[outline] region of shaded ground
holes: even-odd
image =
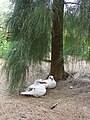
[[[90,90],[89,71],[88,73],[88,77],[87,75],[83,77],[87,77],[85,79],[79,78],[81,79],[75,77],[75,79],[71,78],[70,78],[66,81],[60,81],[55,89],[48,89],[46,95],[41,97],[42,98],[26,97],[25,97],[17,95],[9,95],[6,90],[5,83],[5,74],[1,75],[0,80],[0,120],[90,120]]]

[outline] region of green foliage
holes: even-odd
[[[26,73],[28,68],[31,63],[36,63],[42,59],[47,55],[50,50],[50,43],[51,25],[51,18],[50,9],[48,5],[46,4],[45,0],[38,0],[35,2],[34,2],[30,0],[24,1],[26,0],[15,0],[14,3],[15,4],[14,11],[11,17],[8,22],[8,29],[11,30],[12,33],[10,38],[11,44],[6,63],[6,70],[10,73],[8,77],[9,77],[10,83],[10,92],[12,92],[16,90],[18,86],[21,86],[25,80],[26,77]]]
[[[0,58],[4,58],[5,59],[8,53],[9,47],[9,42],[6,41],[6,38],[4,34],[4,32],[1,28],[0,33]]]
[[[8,21],[7,26],[9,31],[11,31],[10,44],[10,49],[7,57],[5,66],[8,73],[8,79],[10,82],[10,92],[14,92],[18,87],[22,86],[26,78],[26,74],[29,66],[32,63],[36,64],[38,62],[42,60],[50,51],[51,42],[52,22],[52,13],[50,0],[10,0],[13,2],[14,6],[14,10],[12,14],[12,15]],[[72,55],[81,57],[86,59],[90,59],[90,13],[89,15],[90,9],[90,2],[86,2],[82,0],[81,4],[82,5],[74,8],[70,8],[65,12],[64,19],[64,55]],[[88,1],[90,0],[85,0]]]
[[[24,45],[21,46],[22,43],[15,41],[10,45],[10,48],[12,49],[10,49],[7,60],[6,64],[5,68],[6,66],[6,69],[9,74],[8,73],[8,78],[10,75],[11,80],[10,78],[10,83],[11,83],[9,87],[9,89],[11,92],[15,92],[14,91],[17,87],[18,85],[19,87],[20,83],[21,82],[21,84],[23,87],[22,82],[23,79],[25,79],[26,72],[27,68],[26,61],[27,63],[26,58],[26,54],[25,56],[26,53],[25,48],[22,52],[23,46]],[[22,80],[21,81],[20,81],[18,80]]]
[[[82,30],[81,34],[82,32],[81,37],[83,38],[84,37],[85,48],[84,53],[86,53],[86,56],[89,61],[90,59],[90,1],[89,0],[85,0],[87,1],[82,0],[80,8],[80,16],[81,26],[78,27]]]
[[[65,12],[64,19],[64,55],[72,55],[80,57],[84,59],[89,59],[90,61],[89,56],[90,58],[90,39],[89,34],[90,36],[89,32],[90,32],[89,28],[89,24],[88,20],[90,20],[90,19],[86,17],[86,14],[80,9],[84,6],[76,6],[74,7],[69,7],[69,9]],[[86,9],[85,6],[83,9],[87,10]],[[87,18],[87,19],[86,21],[85,18]],[[83,16],[82,14],[83,12]],[[87,23],[88,21],[88,25]]]

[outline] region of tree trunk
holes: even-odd
[[[63,16],[64,4],[64,0],[53,0],[53,18],[52,22],[53,26],[52,37],[52,44],[51,59],[51,67],[50,74],[52,74],[55,78],[56,80],[60,80],[65,79],[66,76],[64,70],[64,66],[63,51]]]

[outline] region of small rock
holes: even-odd
[[[68,87],[71,89],[73,89],[73,86]]]

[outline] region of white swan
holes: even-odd
[[[43,80],[43,82],[47,83],[47,88],[55,88],[56,86],[56,81],[55,81],[53,76],[51,75],[47,78],[49,79]]]
[[[46,81],[42,79],[38,79],[34,81],[34,84],[38,81],[41,85],[45,86],[46,89],[48,86],[47,82],[44,82]]]
[[[49,79],[44,80],[40,79],[35,80],[34,84],[35,83],[38,81],[40,84],[45,86],[45,88],[55,88],[56,86],[56,81],[55,81],[53,76],[51,75],[47,78]]]
[[[36,82],[28,87],[25,92],[22,92],[19,94],[24,95],[31,95],[35,97],[38,97],[44,95],[46,93],[46,89],[45,86],[40,84],[39,81],[36,81]]]

